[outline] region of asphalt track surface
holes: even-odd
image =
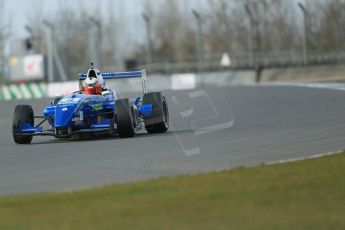
[[[118,137],[102,138],[87,141],[69,140],[58,140],[52,137],[35,137],[31,145],[17,145],[13,143],[11,133],[12,114],[15,104],[32,104],[37,115],[50,100],[46,99],[27,101],[0,101],[0,196],[41,192],[59,192],[100,186],[113,183],[121,183],[161,177],[226,169],[235,167],[256,165],[265,162],[306,156],[345,149],[345,91],[285,86],[273,86],[255,87],[230,87],[218,88],[208,87],[204,90],[165,92],[169,104],[171,123],[170,131],[165,134],[148,135],[143,133],[131,139],[122,139]]]

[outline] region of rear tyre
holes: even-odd
[[[143,100],[143,104],[151,104],[153,109],[152,113],[153,114],[149,117],[144,118],[144,121],[145,127],[148,133],[163,133],[167,131],[169,127],[169,112],[167,103],[166,99],[162,94],[161,92],[152,92],[154,93],[149,93],[144,95]]]
[[[116,111],[117,130],[120,137],[125,138],[134,137],[136,134],[137,122],[134,108],[130,105],[129,99],[120,99],[115,102],[116,107]]]
[[[29,105],[17,105],[15,108],[13,116],[13,121],[12,130],[14,142],[18,144],[27,144],[31,143],[33,136],[16,134],[17,129],[21,127],[22,124],[29,124],[34,125],[34,113],[32,107]]]

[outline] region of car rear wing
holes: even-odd
[[[146,94],[147,92],[146,79],[147,81],[146,71],[144,70],[140,71],[122,72],[115,72],[105,73],[101,73],[102,76],[104,80],[113,79],[124,79],[137,78],[141,78],[142,82],[143,93]],[[87,74],[85,73],[81,73],[77,76],[79,76],[79,80],[82,81],[86,79],[87,78]]]

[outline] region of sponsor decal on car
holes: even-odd
[[[92,108],[97,111],[100,110],[104,109],[103,108],[103,106],[100,102],[99,104],[96,104],[92,105]]]
[[[61,100],[60,100],[59,104],[75,104],[79,103],[80,99],[81,98],[65,98]]]
[[[73,119],[72,117],[72,122],[76,122],[80,121],[80,117],[74,117]]]

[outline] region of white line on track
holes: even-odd
[[[320,89],[330,89],[334,90],[345,91],[345,84],[343,83],[299,83],[281,82],[274,82],[270,83],[267,83],[253,84],[253,86],[283,86],[302,87]]]
[[[337,151],[331,152],[321,154],[317,154],[305,157],[301,157],[293,158],[282,160],[267,162],[263,164],[265,165],[271,165],[282,164],[294,162],[306,160],[311,159],[321,158],[322,157],[334,155],[343,153],[344,151],[345,150],[341,150]]]

